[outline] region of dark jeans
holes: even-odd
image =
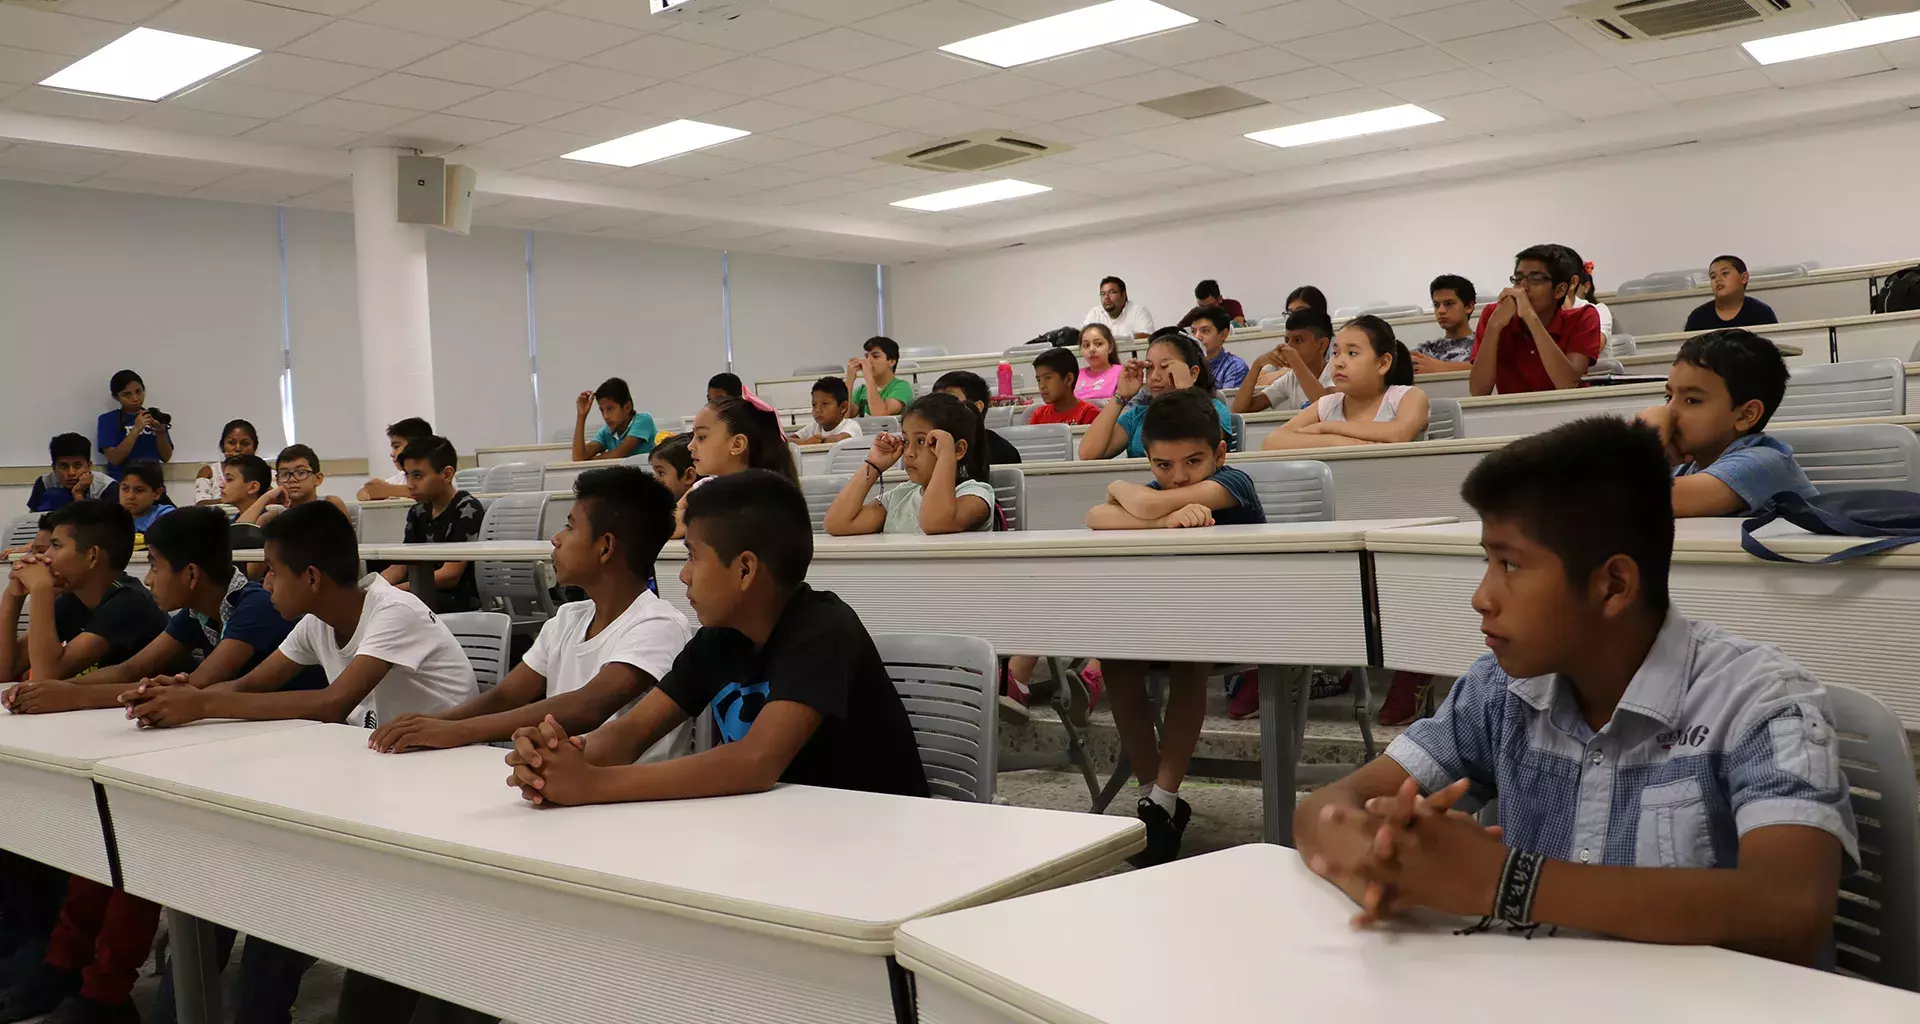
[[[67,875],[58,869],[6,851],[0,851],[0,954],[8,953],[29,942],[43,947],[57,922],[67,889]]]
[[[423,1011],[423,1020],[429,1024],[495,1024],[498,1020],[380,979],[349,970],[345,974],[335,1020],[344,1024],[411,1024],[417,1008]]]
[[[315,958],[250,935],[243,946],[238,978],[235,982],[230,1017],[236,1024],[288,1024],[304,975],[315,962]],[[153,1024],[175,1024],[177,1016],[171,958],[162,975],[152,1014]],[[216,926],[216,947],[214,952],[223,968],[230,957],[237,936],[232,930]]]

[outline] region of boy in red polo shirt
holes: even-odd
[[[1518,253],[1512,282],[1482,314],[1473,347],[1469,389],[1472,395],[1509,394],[1580,387],[1581,378],[1606,345],[1594,307],[1562,308],[1575,270],[1555,246],[1537,245]]]

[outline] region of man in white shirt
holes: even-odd
[[[359,579],[357,540],[349,517],[329,502],[313,502],[288,509],[265,527],[266,558],[274,608],[297,624],[277,651],[241,679],[201,689],[185,684],[185,676],[149,679],[120,696],[133,718],[146,727],[176,726],[208,718],[340,722],[369,696],[378,720],[439,711],[471,698],[478,691],[471,663],[449,629],[413,595],[396,589],[375,574]],[[305,666],[320,665],[329,683],[325,689],[275,692]]]
[[[441,748],[510,739],[517,728],[538,726],[550,715],[573,736],[594,730],[645,694],[667,673],[693,633],[683,614],[648,589],[656,558],[673,531],[675,499],[663,484],[638,467],[621,466],[587,472],[575,481],[575,501],[563,529],[552,538],[554,572],[559,584],[584,588],[589,600],[563,604],[543,627],[525,658],[501,683],[472,700],[438,714],[413,714],[383,721],[370,740],[374,749],[389,752]]]
[[[1107,327],[1116,339],[1148,339],[1156,328],[1151,312],[1143,305],[1128,300],[1125,282],[1117,277],[1109,276],[1102,279],[1100,286],[1100,302],[1089,310],[1082,325],[1100,323]]]

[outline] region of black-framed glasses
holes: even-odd
[[[1510,279],[1510,284],[1514,286],[1531,285],[1538,285],[1551,283],[1551,276],[1544,273],[1535,272],[1526,274],[1514,274]]]

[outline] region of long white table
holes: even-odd
[[[389,756],[367,750],[365,730],[325,724],[274,736],[114,759],[94,769],[111,805],[129,893],[520,1024],[576,1024],[583,1021],[893,1022],[905,980],[890,963],[896,929],[906,920],[1075,882],[1106,870],[1143,845],[1142,826],[1122,818],[789,786],[735,798],[537,809],[506,786],[502,751],[486,746]]]
[[[1815,269],[1806,276],[1753,282],[1748,293],[1770,305],[1784,322],[1860,315],[1870,312],[1870,298],[1881,277],[1917,262],[1913,258],[1889,263]],[[1598,297],[1613,311],[1616,330],[1632,334],[1655,334],[1682,326],[1691,310],[1712,298],[1710,288],[1703,286],[1686,290],[1625,296],[1604,293]]]
[[[1465,922],[1433,915],[1389,928],[1356,931],[1347,924],[1355,907],[1341,892],[1309,871],[1292,849],[1252,844],[1032,896],[910,922],[900,930],[897,957],[914,975],[923,1024],[1272,1024],[1277,1021],[1326,1020],[1357,1024],[1472,1024],[1509,1015],[1574,1024],[1667,1020],[1792,1022],[1831,1020],[1862,1024],[1893,1024],[1920,1019],[1920,995],[1711,947],[1656,946],[1541,932],[1531,939],[1499,928],[1467,936],[1452,933]]]
[[[1774,563],[1754,558],[1740,550],[1740,519],[1693,519],[1678,521],[1669,589],[1675,606],[1688,616],[1715,621],[1737,635],[1775,644],[1820,679],[1865,690],[1890,705],[1910,729],[1920,729],[1920,687],[1914,686],[1914,666],[1920,663],[1920,634],[1912,628],[1920,613],[1920,550],[1909,548],[1874,558],[1827,566]],[[1366,544],[1374,560],[1385,667],[1452,676],[1465,671],[1485,650],[1470,596],[1486,570],[1477,523],[1369,533]],[[1773,524],[1764,533],[1779,551],[1797,558],[1818,557],[1859,543],[1859,539],[1810,536],[1786,524]]]
[[[1789,364],[1798,365],[1892,357],[1907,361],[1920,339],[1920,311],[1874,315],[1870,314],[1787,321],[1753,329],[1779,344]],[[1637,348],[1642,355],[1658,355],[1670,359],[1682,343],[1699,332],[1671,331],[1637,338]]]

